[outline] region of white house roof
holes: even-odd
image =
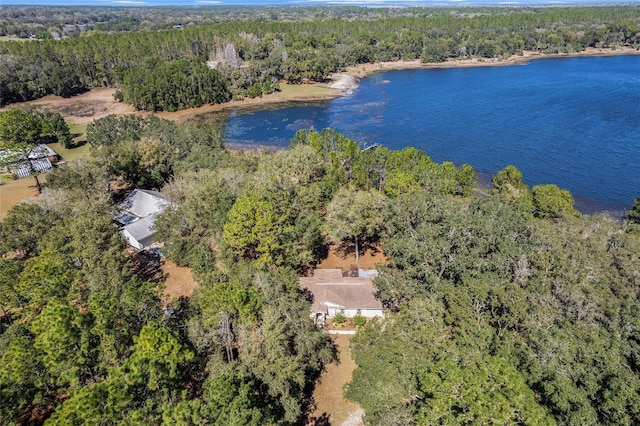
[[[336,307],[343,309],[383,309],[381,301],[376,297],[377,291],[373,284],[373,278],[369,276],[367,277],[343,277],[341,270],[314,270],[314,277],[300,277],[300,288],[309,291],[313,296],[311,310],[317,312],[326,310],[326,306]]]
[[[150,245],[153,241],[155,217],[167,207],[169,203],[161,193],[155,191],[139,189],[135,189],[120,205],[121,212],[113,219],[123,226],[122,232],[129,241],[131,245],[144,247]]]
[[[132,217],[143,218],[162,212],[168,204],[168,202],[160,192],[141,189],[135,189],[119,206],[121,214],[115,219],[124,224],[132,222]],[[123,216],[124,223],[117,218],[124,215],[129,216],[126,220]]]
[[[123,231],[125,231],[133,238],[140,243],[143,247],[149,245],[153,242],[153,227],[155,219],[155,214],[138,220],[123,227]]]

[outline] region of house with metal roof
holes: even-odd
[[[313,277],[301,277],[298,282],[301,289],[311,300],[311,316],[316,318],[318,314],[331,318],[339,313],[348,317],[353,317],[357,315],[361,315],[368,318],[384,316],[382,303],[377,296],[377,291],[373,283],[373,276],[344,277],[341,269],[315,269]]]
[[[156,217],[170,204],[160,192],[141,189],[136,189],[119,205],[121,212],[114,219],[121,227],[120,232],[127,240],[130,245],[140,250],[151,245],[154,241],[154,224]]]
[[[27,150],[14,151],[8,150],[4,150],[0,151],[0,163],[5,164],[5,170],[11,172],[17,179],[27,177],[34,173],[45,173],[51,170],[54,164],[59,163],[59,157],[57,153],[45,144],[39,144]]]

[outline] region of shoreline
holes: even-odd
[[[205,106],[174,112],[154,112],[137,111],[130,105],[114,101],[114,88],[96,88],[77,96],[66,98],[50,95],[34,101],[12,104],[0,109],[0,111],[27,105],[39,106],[61,114],[67,123],[82,126],[109,115],[119,116],[133,114],[144,116],[155,115],[178,123],[193,122],[205,119],[207,115],[236,110],[261,109],[288,103],[329,100],[348,95],[357,87],[361,79],[376,73],[390,70],[460,68],[469,67],[521,65],[537,59],[557,59],[579,57],[620,56],[640,55],[640,50],[626,48],[622,49],[591,49],[570,54],[545,54],[530,52],[504,59],[493,59],[489,60],[475,59],[451,60],[441,63],[432,63],[424,64],[417,60],[362,64],[351,67],[344,71],[333,74],[329,82],[294,85],[283,84],[282,91],[257,98]],[[7,184],[0,184],[0,203],[3,210],[29,196],[34,196],[29,188],[22,188],[22,184],[15,181]],[[579,210],[589,214],[602,211],[589,206],[587,200],[576,200],[580,206]],[[9,195],[15,191],[18,186],[21,190],[20,194],[15,193],[15,199],[8,200]],[[230,145],[230,149],[242,149],[246,147]],[[613,217],[619,211],[614,208],[611,212]]]
[[[640,50],[628,47],[622,47],[616,49],[606,48],[587,48],[583,51],[570,53],[544,53],[532,51],[524,51],[522,55],[513,55],[507,59],[493,58],[481,58],[449,59],[445,62],[427,63],[422,63],[419,59],[408,61],[398,61],[360,64],[355,66],[351,66],[343,73],[338,73],[335,75],[348,75],[356,79],[360,79],[365,78],[375,73],[394,70],[417,69],[443,69],[502,66],[522,65],[538,59],[555,59],[583,57],[633,56],[640,55]],[[355,87],[350,88],[352,91]]]
[[[50,95],[36,100],[11,104],[0,109],[1,111],[26,105],[34,105],[43,107],[55,112],[59,112],[69,124],[86,125],[97,119],[113,114],[118,115],[135,114],[143,116],[153,115],[179,123],[197,121],[201,116],[212,113],[255,108],[261,108],[289,102],[308,102],[329,100],[347,95],[357,88],[360,80],[378,72],[411,69],[439,69],[520,65],[539,59],[640,55],[640,51],[629,47],[613,49],[604,49],[588,48],[581,52],[550,54],[526,51],[521,55],[514,55],[506,59],[490,58],[452,59],[437,63],[423,63],[419,60],[367,63],[348,67],[345,71],[333,73],[327,82],[292,85],[281,82],[281,90],[261,97],[232,101],[221,104],[213,104],[173,112],[161,111],[156,112],[138,111],[130,105],[115,101],[113,96],[116,88],[94,88],[85,93],[69,98]]]
[[[237,109],[252,108],[290,102],[305,102],[329,100],[351,94],[358,86],[360,80],[378,72],[397,70],[418,69],[443,69],[500,66],[522,65],[534,60],[543,59],[640,55],[640,51],[629,47],[624,47],[615,49],[588,48],[580,52],[551,54],[529,51],[524,51],[522,55],[513,55],[507,59],[492,58],[449,59],[445,62],[431,63],[422,63],[419,59],[408,61],[397,61],[359,64],[354,66],[350,66],[344,71],[331,74],[328,82],[293,85],[281,83],[282,91],[256,98],[229,102],[224,104],[206,105],[201,107],[173,112],[158,112],[154,114],[159,117],[178,122],[186,122],[192,120],[197,120],[199,116],[213,112]],[[289,92],[296,88],[302,87],[301,94],[296,95]],[[306,88],[314,88],[313,93],[304,93]],[[143,114],[152,114],[147,112],[136,112]]]

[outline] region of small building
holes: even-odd
[[[349,317],[360,315],[369,318],[384,316],[382,303],[377,297],[377,291],[373,284],[373,275],[354,277],[344,277],[341,269],[315,269],[313,277],[301,277],[299,281],[300,288],[307,293],[311,301],[311,315],[315,320],[320,315],[331,318],[339,313]]]
[[[121,227],[120,232],[127,240],[130,245],[140,250],[151,245],[154,241],[154,224],[156,217],[170,204],[160,192],[141,189],[135,189],[119,206],[121,213],[113,218]]]
[[[17,179],[27,177],[34,173],[45,173],[51,170],[54,164],[58,163],[59,157],[57,153],[45,144],[38,144],[27,152],[27,150],[21,151],[9,151],[5,150],[0,152],[0,161],[8,163],[5,167],[7,171],[10,171]]]

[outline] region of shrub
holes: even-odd
[[[366,318],[361,315],[357,314],[359,315],[354,316],[353,320],[353,324],[358,327],[361,327],[365,325],[366,323]]]
[[[341,324],[345,322],[346,321],[346,317],[344,314],[338,313],[334,316],[334,319],[333,319],[336,324]]]

